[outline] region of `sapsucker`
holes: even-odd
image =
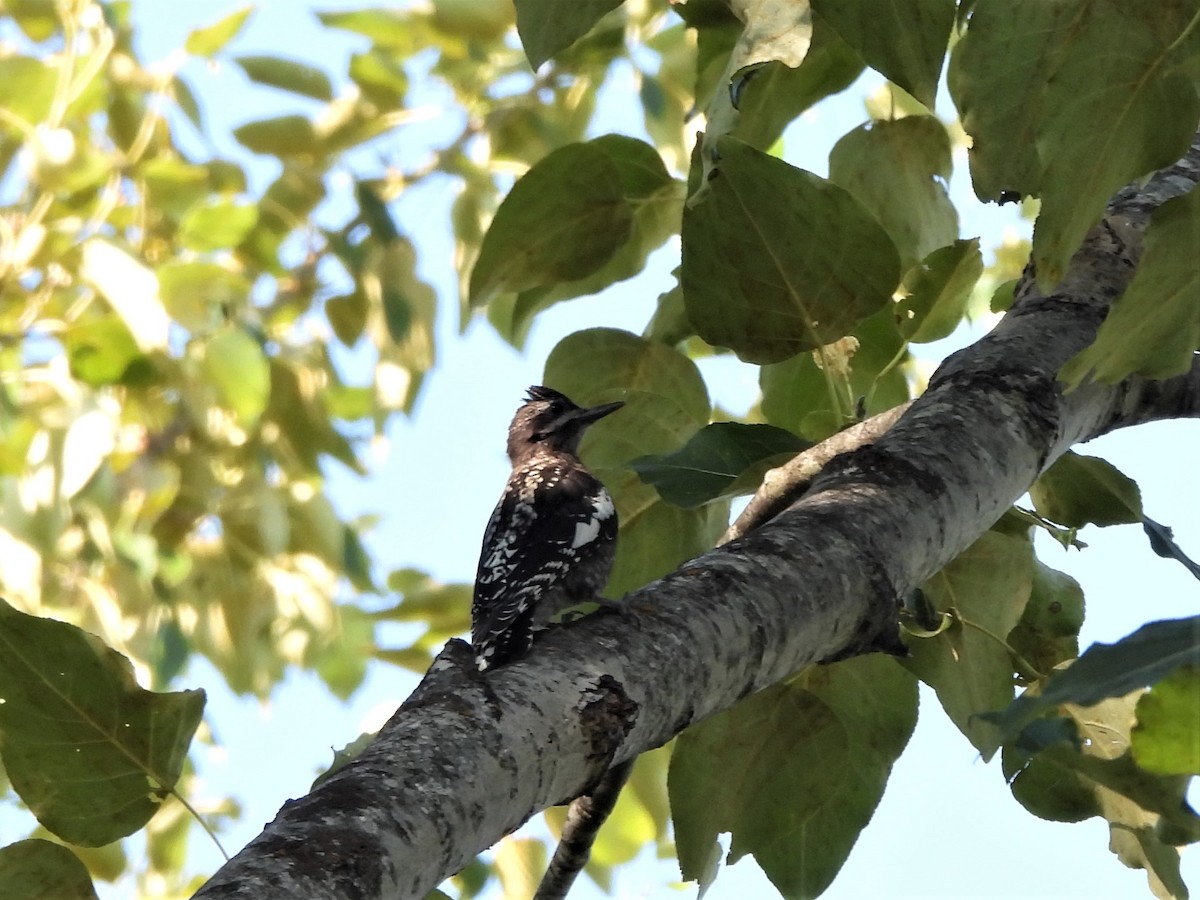
[[[502,495],[489,520],[483,540],[472,605],[472,639],[477,667],[482,671],[524,655],[532,644],[534,632],[562,609],[579,601],[594,599],[607,580],[613,560],[618,523],[612,497],[576,456],[580,439],[589,425],[625,405],[619,401],[584,409],[553,389],[534,385],[511,422],[506,446],[513,469]]]

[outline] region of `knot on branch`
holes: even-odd
[[[580,720],[589,749],[588,760],[602,762],[606,767],[636,722],[639,706],[626,693],[622,684],[610,675],[600,675],[595,683],[584,690],[581,697]]]

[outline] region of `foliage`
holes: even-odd
[[[1041,284],[1052,286],[1114,189],[1182,155],[1199,116],[1200,9],[1193,0],[1154,3],[924,0],[774,3],[761,0],[468,2],[319,12],[321,26],[359,42],[340,72],[302,58],[234,52],[250,5],[190,33],[179,53],[152,65],[139,57],[129,0],[14,0],[0,6],[0,455],[0,701],[0,749],[11,787],[66,848],[35,838],[0,850],[0,874],[32,895],[93,896],[78,860],[98,879],[129,871],[181,896],[187,751],[203,702],[196,692],[166,692],[195,657],[208,658],[234,690],[268,696],[290,666],[313,668],[339,697],[355,691],[370,655],[421,671],[445,638],[465,631],[469,590],[408,568],[381,574],[360,541],[364,523],[341,521],[325,488],[331,465],[363,473],[362,444],[412,409],[434,360],[435,291],[418,275],[420,244],[400,229],[388,206],[404,192],[449,179],[460,321],[480,314],[517,346],[542,311],[637,275],[652,252],[679,239],[677,283],[647,312],[644,335],[597,326],[569,335],[547,359],[545,380],[586,404],[622,397],[627,408],[590,431],[582,452],[615,494],[623,535],[608,594],[617,595],[658,577],[719,539],[734,495],[752,492],[770,464],[864,416],[895,406],[920,387],[909,346],[949,335],[972,309],[1004,308],[1028,246],[985,247],[963,236],[945,185],[965,128],[975,193],[985,202],[1014,194],[1041,201],[1031,250]],[[1121,860],[1147,869],[1156,894],[1182,896],[1176,846],[1200,838],[1181,791],[1196,767],[1195,639],[1188,623],[1160,623],[1074,664],[1085,606],[1077,584],[1033,558],[1031,527],[1047,527],[1071,544],[1078,528],[1144,520],[1136,484],[1099,459],[1068,455],[1031,488],[1036,514],[1016,510],[930,582],[905,624],[912,660],[857,659],[801,673],[681,737],[670,758],[671,813],[685,878],[713,878],[715,836],[731,830],[733,858],[751,852],[786,896],[814,896],[831,882],[873,810],[916,719],[915,675],[928,683],[975,747],[1002,754],[1015,797],[1035,814],[1062,822],[1104,816]],[[1191,262],[1200,206],[1185,196],[1154,214],[1144,262],[1094,343],[1063,371],[1070,384],[1182,372],[1199,344],[1200,288]],[[784,128],[868,67],[891,80],[866,121],[835,144],[826,178],[784,161]],[[601,884],[648,841],[668,848],[664,750],[642,760],[588,870]],[[237,153],[218,155],[187,62],[199,60],[291,97],[297,106],[236,128]],[[737,423],[715,408],[696,359],[729,353],[757,366],[762,401]],[[472,896],[492,875],[519,894],[543,847],[523,838],[454,879],[459,896]],[[641,118],[620,135],[596,133],[597,97],[618,71],[634,79]],[[457,115],[457,134],[418,139],[419,108],[432,84]],[[31,779],[28,746],[52,735],[80,746],[80,755]],[[143,826],[147,861],[85,850]],[[421,625],[407,647],[377,647],[373,627],[387,620]],[[962,122],[943,122],[933,107],[949,44],[948,86]],[[415,165],[388,159],[398,141],[426,140],[429,157]],[[98,801],[117,805],[138,778],[143,790],[118,822]],[[368,360],[365,380],[338,363],[348,350]],[[65,786],[112,778],[101,799]],[[42,724],[29,711],[59,703],[67,710]],[[203,810],[206,827],[219,826],[221,804]]]

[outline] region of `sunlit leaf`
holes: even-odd
[[[1160,680],[1138,700],[1136,709],[1137,723],[1132,732],[1132,751],[1137,764],[1145,770],[1161,774],[1200,775],[1200,702],[1200,668],[1185,664]]]
[[[65,345],[72,374],[82,381],[92,385],[111,384],[119,382],[129,366],[142,355],[124,322],[114,315],[108,315],[76,323],[71,326],[65,337]]]
[[[238,203],[224,199],[211,199],[192,207],[180,222],[180,240],[191,249],[203,252],[237,247],[257,222],[259,209],[255,205]]]
[[[273,56],[250,55],[236,57],[234,61],[252,81],[327,102],[333,98],[333,89],[329,78],[322,70],[306,64]]]
[[[54,96],[57,74],[52,66],[41,60],[19,55],[8,55],[0,59],[0,107],[32,126],[45,119]]]
[[[400,106],[408,89],[407,74],[394,55],[374,50],[351,56],[349,75],[371,101],[385,108]]]
[[[244,146],[253,152],[284,157],[299,156],[316,152],[317,140],[311,121],[305,116],[292,114],[251,122],[234,129],[234,137]]]
[[[190,53],[203,56],[211,56],[219,51],[240,32],[249,16],[254,10],[254,6],[246,6],[224,16],[213,24],[191,31],[185,42],[185,49]]]
[[[419,34],[414,27],[411,15],[404,11],[385,8],[363,8],[359,10],[318,12],[317,17],[325,26],[345,30],[368,37],[375,45],[406,54],[414,51],[414,40]]]
[[[227,311],[243,309],[250,292],[250,285],[245,276],[217,263],[200,261],[168,261],[158,269],[159,289],[164,306],[172,319],[191,332],[205,334],[225,322]]]
[[[1072,740],[1061,740],[1028,754],[1006,745],[1003,766],[1016,798],[1033,814],[1057,821],[1075,821],[1101,815],[1109,824],[1109,848],[1127,867],[1145,869],[1152,892],[1161,897],[1187,896],[1179,871],[1179,853],[1175,845],[1200,840],[1200,820],[1185,801],[1187,778],[1153,776],[1135,766],[1129,753],[1134,707],[1140,692],[1136,691],[1085,706],[1069,703],[1059,706],[1065,722],[1073,730]]]
[[[169,321],[159,296],[158,282],[153,271],[124,250],[100,238],[92,238],[83,245],[80,273],[82,278],[94,286],[122,319],[142,352],[166,349]]]
[[[234,413],[243,427],[253,427],[266,408],[270,392],[270,379],[268,362],[260,342],[242,329],[231,326],[219,330],[206,341],[203,350],[203,366],[206,377],[216,387],[221,403]]]

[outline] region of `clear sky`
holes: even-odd
[[[677,243],[659,252],[646,274],[593,297],[558,306],[540,317],[522,354],[503,343],[482,320],[459,333],[450,237],[444,224],[448,184],[406,194],[394,209],[401,228],[418,243],[421,274],[439,290],[438,366],[428,378],[413,420],[396,420],[367,480],[330,469],[336,504],[344,514],[375,513],[382,517],[368,544],[382,571],[415,565],[448,582],[472,579],[483,527],[506,476],[504,430],[527,385],[540,382],[543,361],[561,336],[586,325],[609,325],[641,331],[678,255]],[[1148,896],[1144,874],[1127,870],[1107,850],[1107,826],[1098,819],[1074,826],[1048,823],[1029,815],[1011,797],[996,761],[986,766],[925,691],[918,731],[896,768],[883,801],[827,898],[1116,898]],[[334,749],[380,724],[416,683],[411,674],[375,663],[363,688],[345,706],[329,695],[313,675],[293,673],[266,704],[231,695],[216,671],[202,662],[191,666],[180,686],[205,688],[218,748],[194,747],[192,756],[209,797],[233,793],[245,808],[241,821],[222,835],[231,853],[255,835],[287,798],[303,795]],[[1073,574],[1084,585],[1090,610],[1082,642],[1119,639],[1149,620],[1194,614],[1198,587],[1180,566],[1153,556],[1138,527],[1084,531],[1087,552],[1067,552],[1047,541],[1038,548],[1045,562]],[[1200,486],[1194,457],[1200,423],[1188,422],[1153,426],[1102,439],[1083,451],[1105,455],[1140,483],[1149,516],[1172,526],[1182,547],[1200,549]],[[368,2],[266,0],[230,50],[237,53],[274,53],[321,65],[335,77],[361,40],[320,29],[307,10],[364,7]],[[247,119],[313,108],[300,98],[249,85],[236,69],[195,64],[185,70],[218,137]],[[807,116],[789,132],[786,159],[823,175],[827,151],[841,134],[866,118],[861,95],[879,80],[871,77]],[[160,59],[182,44],[188,30],[235,9],[234,2],[134,0],[143,59]],[[995,245],[1005,227],[1022,228],[1012,209],[983,208],[973,200],[961,156],[952,191],[963,219],[962,236],[982,235],[984,249]],[[726,359],[702,364],[713,397],[732,410],[746,409],[756,392],[755,369]],[[647,852],[616,881],[616,897],[673,898],[681,894],[663,884],[678,876],[673,861],[655,861]],[[719,900],[775,896],[750,860],[725,872],[707,896]],[[641,130],[614,91],[604,102],[600,130]],[[215,850],[194,830],[190,863],[200,872],[220,865]],[[419,159],[423,146],[403,131],[386,151],[399,159]],[[452,117],[442,116],[420,130],[417,141],[450,129]],[[971,339],[960,334],[930,349],[931,361]],[[1185,852],[1185,878],[1200,886],[1198,857]],[[606,896],[585,879],[571,896],[581,900]],[[229,137],[215,141],[214,152],[246,158]],[[269,163],[259,162],[252,171],[261,185],[273,175]],[[335,222],[347,208],[335,199],[324,212]],[[357,174],[372,174],[372,157],[363,154]]]

